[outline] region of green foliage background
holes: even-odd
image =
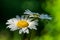
[[[1,0],[0,11],[1,9],[0,16],[0,40],[21,40],[25,40],[25,35],[26,37],[26,38],[30,38],[30,40],[60,40],[60,0]],[[5,24],[7,20],[16,16],[17,15],[22,15],[23,13],[26,9],[28,9],[34,12],[37,12],[41,14],[44,13],[45,14],[49,14],[52,18],[52,20],[47,22],[46,20],[44,21],[39,21],[39,26],[37,28],[39,29],[37,31],[33,30],[32,30],[30,35],[26,35],[25,34],[24,39],[21,38],[23,38],[23,34],[21,35],[19,35],[18,31],[11,32],[8,28],[7,30],[6,27],[8,25]],[[26,39],[26,40],[27,40],[28,39]]]

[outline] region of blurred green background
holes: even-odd
[[[0,3],[1,3],[0,8],[1,12],[0,10],[0,40],[22,40],[22,38],[21,36],[23,35],[19,35],[18,31],[15,31],[13,32],[6,28],[7,25],[5,24],[7,20],[16,16],[17,15],[23,15],[24,11],[27,9],[31,10],[33,12],[37,12],[41,14],[44,13],[45,14],[49,14],[52,18],[52,20],[51,21],[47,20],[46,20],[41,21],[40,19],[39,24],[39,26],[37,28],[39,29],[36,31],[33,30],[30,35],[31,36],[27,35],[25,35],[30,37],[26,37],[31,39],[29,40],[60,40],[60,0],[1,0]],[[27,40],[28,39],[23,39],[23,40]],[[34,32],[34,33],[33,34],[33,32]],[[24,38],[25,38],[25,37],[24,36]]]

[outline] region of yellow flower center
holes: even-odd
[[[17,24],[18,27],[21,28],[28,27],[28,25],[29,25],[27,21],[21,20],[19,20]]]

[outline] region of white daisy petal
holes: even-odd
[[[28,35],[29,31],[27,28],[25,31]]]
[[[50,20],[53,19],[46,14],[41,14],[40,17],[40,19],[48,19]]]
[[[16,17],[19,21],[20,19],[19,15],[16,15]]]
[[[10,25],[6,27],[9,28],[13,31],[13,30],[17,30],[18,28],[14,25]]]
[[[31,11],[27,9],[28,10],[25,10],[24,14],[32,14],[32,12]]]
[[[36,21],[32,21],[31,24],[34,25],[38,25],[38,20],[34,20]]]
[[[17,22],[17,19],[15,18],[13,18],[9,20],[8,21],[6,24],[13,24]]]
[[[36,26],[34,26],[33,29],[37,30]]]
[[[28,28],[26,27],[21,29],[23,30],[24,31]]]
[[[23,20],[24,20],[24,14],[23,17],[22,15],[20,19]]]
[[[11,28],[10,31],[15,31],[15,29]]]
[[[19,34],[22,34],[23,31],[21,30],[19,30]]]
[[[28,26],[29,29],[33,29],[37,30],[36,26],[35,25],[33,26]]]
[[[6,21],[9,21],[5,23],[7,24],[13,24],[12,19]]]
[[[36,25],[38,25],[37,21],[34,21],[30,22],[30,23],[28,27],[29,29],[33,29],[37,30]]]
[[[26,15],[25,18],[26,21],[28,19],[28,15]]]
[[[33,20],[31,19],[27,19],[27,22],[31,22]]]

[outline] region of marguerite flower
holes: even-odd
[[[46,14],[42,14],[31,12],[31,11],[27,9],[28,10],[25,10],[24,14],[28,14],[30,16],[28,17],[33,17],[43,19],[47,19],[51,20],[52,18]]]
[[[37,20],[31,21],[33,19],[30,19],[25,16],[25,19],[24,16],[18,17],[20,16],[16,16],[16,18],[14,18],[7,20],[6,24],[8,24],[7,28],[10,28],[11,31],[15,31],[15,30],[19,29],[19,34],[24,33],[29,33],[29,29],[33,29],[37,30],[36,25],[38,25]]]

